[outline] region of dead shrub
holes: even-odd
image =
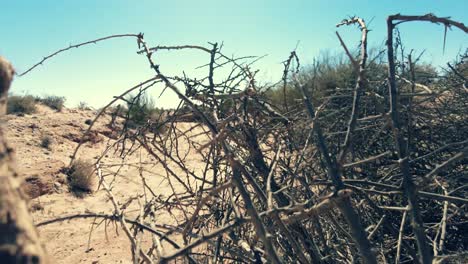
[[[68,182],[72,192],[78,193],[83,192],[88,192],[88,193],[92,192],[95,184],[94,175],[94,170],[93,165],[90,161],[80,160],[76,160],[68,170],[67,174],[68,176]]]
[[[40,140],[40,146],[44,148],[49,150],[51,149],[52,139],[50,136],[46,135],[44,136],[42,136]]]

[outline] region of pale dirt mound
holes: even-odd
[[[88,126],[85,121],[95,116],[94,111],[84,110],[65,109],[61,112],[57,112],[43,105],[37,105],[38,112],[32,115],[19,116],[11,115],[7,115],[6,119],[7,127],[6,132],[10,145],[15,149],[17,162],[18,171],[25,179],[24,186],[26,193],[33,198],[59,190],[65,182],[65,176],[61,171],[70,161],[70,156]],[[99,154],[103,147],[98,144],[85,143],[84,147],[87,149],[87,157],[91,159]],[[105,122],[110,119],[104,117],[93,130],[98,131],[106,131]],[[51,139],[50,149],[41,146],[41,141],[43,137],[47,137]]]
[[[63,169],[70,163],[70,158],[83,132],[89,126],[84,122],[95,117],[96,111],[87,110],[65,109],[61,112],[54,111],[44,106],[39,106],[38,112],[32,115],[19,116],[11,115],[6,116],[7,127],[6,132],[10,145],[15,149],[18,170],[24,181],[23,185],[26,192],[32,197],[30,204],[35,223],[69,215],[90,212],[112,214],[113,208],[105,192],[101,190],[80,198],[69,191]],[[130,245],[122,230],[113,224],[95,226],[92,236],[88,236],[93,219],[77,219],[39,227],[38,229],[49,253],[57,263],[131,263]],[[125,166],[120,169],[119,174],[113,185],[113,193],[117,200],[124,202],[129,198],[141,194],[142,186],[136,167]],[[99,157],[108,144],[114,141],[107,136],[114,134],[106,126],[111,119],[105,115],[92,127],[98,140],[87,141],[81,148],[77,156],[93,161]],[[153,164],[146,169],[150,173],[146,176],[147,184],[163,195],[172,192],[165,177],[165,173],[162,166],[158,164],[150,157],[140,157],[137,152],[126,158],[126,162],[149,162]],[[116,155],[106,155],[102,162],[106,164],[119,164],[122,160]],[[169,215],[160,215],[157,223],[174,224],[173,217]],[[40,145],[42,136],[48,136],[53,140],[49,150]],[[143,243],[152,239],[148,236],[143,236]],[[129,208],[126,212],[131,215],[133,210],[139,212],[134,208]],[[180,124],[182,128],[189,128],[190,124]],[[195,159],[192,166],[197,166]],[[96,223],[102,221],[97,218]],[[112,167],[105,169],[111,171]]]

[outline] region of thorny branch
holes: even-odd
[[[467,32],[463,23],[432,15],[416,16],[393,15],[388,18],[387,60],[380,53],[368,62],[368,29],[363,19],[356,17],[344,20],[336,26],[357,25],[361,32],[359,56],[355,56],[337,32],[338,39],[349,59],[349,81],[343,86],[321,79],[329,66],[317,61],[306,75],[300,67],[298,56],[294,50],[283,63],[283,74],[275,85],[259,86],[253,64],[258,57],[237,57],[223,55],[223,44],[167,46],[146,44],[143,33],[109,36],[64,48],[48,56],[21,75],[26,74],[48,59],[67,50],[118,37],[136,37],[138,46],[137,53],[145,57],[155,76],[128,89],[99,111],[84,135],[91,133],[97,120],[112,112],[112,126],[120,135],[111,141],[96,162],[96,170],[102,190],[106,192],[114,209],[107,213],[79,213],[36,224],[40,226],[75,219],[100,219],[119,223],[129,240],[134,262],[163,263],[174,261],[193,263],[329,263],[432,262],[429,237],[437,254],[442,257],[454,251],[449,239],[456,237],[454,226],[460,227],[468,201],[465,197],[468,189],[460,179],[466,174],[467,135],[464,103],[467,94],[450,90],[467,79],[462,63],[449,65],[457,81],[434,84],[418,78],[414,70],[416,66],[409,56],[410,73],[406,66],[405,55],[399,39],[399,49],[394,48],[393,35],[396,25],[411,21],[427,21],[455,27]],[[163,85],[163,92],[172,91],[182,101],[176,109],[164,111],[133,127],[128,126],[129,112],[121,113],[116,104],[132,105],[128,95],[138,91],[137,98],[157,84]],[[206,76],[167,76],[158,63],[158,54],[163,51],[199,50],[208,56],[201,64]],[[122,172],[123,167],[137,169],[141,192],[120,203],[113,194],[113,188],[130,176]],[[105,163],[105,155],[116,155],[123,161],[119,164]],[[72,162],[79,155],[83,140],[74,151]],[[279,90],[279,101],[268,95]],[[303,95],[294,102],[292,91]],[[138,152],[139,162],[130,161]],[[406,227],[406,218],[410,219],[411,229]],[[415,88],[426,90],[424,94],[416,92]]]

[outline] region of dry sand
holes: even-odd
[[[96,113],[90,110],[65,109],[59,113],[44,106],[40,106],[37,113],[20,117],[12,115],[6,116],[7,122],[7,135],[10,145],[15,149],[18,170],[25,182],[26,189],[33,197],[30,202],[33,213],[34,222],[37,223],[63,216],[91,212],[113,214],[113,208],[104,190],[100,190],[80,198],[69,191],[62,169],[69,164],[71,155],[78,144],[76,142],[88,126],[85,122],[88,119],[93,119]],[[95,228],[90,237],[90,232],[93,219],[76,219],[39,227],[40,235],[46,246],[48,252],[57,263],[131,263],[130,244],[127,238],[121,229],[112,224],[107,226],[107,232],[104,231],[104,223]],[[124,165],[113,186],[113,193],[118,201],[124,202],[130,197],[143,194],[142,185],[137,168]],[[166,195],[173,192],[167,181],[163,167],[151,157],[141,155],[138,151],[126,159],[126,162],[152,162],[144,169],[147,182],[157,194]],[[99,157],[108,144],[114,142],[105,136],[110,131],[106,126],[110,121],[110,116],[102,116],[93,129],[98,132],[98,137],[103,141],[96,143],[87,142],[82,146],[78,156],[94,161]],[[118,164],[122,161],[117,155],[109,154],[101,161],[105,164]],[[161,214],[158,218],[158,224],[175,224],[173,217],[167,214]],[[40,145],[43,136],[48,136],[53,138],[50,151]],[[127,215],[136,216],[138,209],[135,204],[126,210]],[[199,167],[196,159],[192,158],[190,162],[194,168]],[[180,148],[185,148],[190,158],[192,154],[183,143]],[[151,238],[145,235],[142,240],[149,242]],[[182,124],[181,129],[188,129],[189,124]],[[167,246],[166,250],[171,251],[171,247]],[[99,218],[96,223],[100,222]]]

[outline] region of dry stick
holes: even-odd
[[[466,147],[463,149],[458,153],[453,156],[449,159],[442,163],[438,165],[430,172],[424,176],[425,181],[431,180],[430,178],[441,172],[447,168],[447,167],[452,165],[462,159],[467,155],[468,155],[468,147]]]
[[[380,206],[378,207],[385,210],[398,211],[408,211],[408,207],[404,207],[388,206]]]
[[[439,251],[443,251],[446,235],[447,218],[449,202],[445,201],[444,200],[443,207],[442,218],[440,223],[441,227],[441,231],[440,236],[438,247]],[[437,180],[435,180],[442,189],[445,195],[448,195],[447,188],[436,179]],[[436,255],[438,254],[433,254]]]
[[[68,50],[90,44],[95,44],[102,41],[115,38],[133,37],[137,39],[138,39],[141,34],[142,36],[142,33],[138,34],[121,34],[108,36],[89,41],[73,45],[71,45],[67,48],[63,48],[45,57],[39,62],[34,65],[24,72],[17,75],[21,77],[25,75],[40,65],[41,65],[47,60],[59,54]]]
[[[279,145],[278,150],[277,150],[273,159],[271,163],[270,170],[270,171],[267,177],[267,185],[266,189],[267,195],[267,206],[268,210],[272,209],[273,207],[273,193],[271,188],[271,184],[272,178],[273,177],[277,162],[281,149],[281,145]]]
[[[175,50],[194,49],[203,51],[210,54],[211,55],[213,50],[200,46],[196,45],[190,45],[168,46],[158,46],[149,48],[146,44],[143,38],[143,34],[140,33],[138,42],[140,47],[141,44],[144,44],[141,50],[136,53],[139,54],[146,54],[146,56],[150,55],[158,51],[159,50]],[[236,59],[231,58],[226,56],[218,51],[217,53],[220,57],[225,59],[230,62],[231,62],[237,67],[240,69],[244,68],[239,64],[237,63]],[[246,56],[243,58],[254,58],[258,56],[256,56]],[[259,59],[265,57],[263,56],[259,57],[257,58]],[[201,66],[209,66],[209,62],[208,64]]]
[[[344,179],[345,186],[349,188],[358,188],[350,183],[354,183],[367,185],[384,188],[390,190],[390,191],[381,192],[376,190],[360,189],[366,192],[374,192],[374,193],[388,196],[391,195],[397,195],[402,194],[399,187],[391,185],[374,182],[364,180]],[[447,195],[444,195],[422,191],[418,191],[417,194],[422,197],[429,199],[440,201],[446,201],[454,203],[459,203],[468,204],[468,199],[466,198],[459,197]],[[317,181],[312,184],[317,185],[332,185],[333,183],[329,181]]]
[[[332,195],[324,199],[324,200],[310,208],[304,209],[304,205],[299,205],[298,208],[291,208],[291,210],[298,212],[284,217],[283,216],[283,221],[287,224],[289,224],[306,219],[313,217],[317,217],[327,213],[333,209],[340,206],[339,205],[344,199],[348,198],[352,195],[352,191],[348,189],[341,189],[336,195]]]
[[[271,107],[269,103],[262,100],[262,98],[256,97],[253,98],[253,99],[257,104],[261,106],[273,117],[280,120],[286,125],[290,123],[290,120],[282,114],[277,111]]]
[[[229,231],[245,222],[245,220],[243,219],[235,219],[234,221],[207,234],[202,234],[201,237],[191,243],[183,248],[178,250],[170,255],[161,257],[160,261],[162,262],[160,263],[166,263],[170,260],[172,260],[178,257],[179,256],[189,253],[190,250],[195,247],[201,244],[206,242],[208,240],[221,235],[222,234]]]
[[[264,156],[260,148],[258,141],[257,132],[252,127],[248,126],[243,131],[245,135],[246,139],[246,143],[248,148],[250,159],[256,169],[258,170],[264,181],[267,181],[268,175],[270,171],[269,166],[265,163]],[[274,196],[277,201],[281,206],[285,206],[289,203],[289,199],[281,192],[279,187],[274,178],[271,178],[272,181],[270,182],[272,191],[275,195]],[[264,200],[267,202],[267,199]]]
[[[211,50],[201,46],[193,45],[182,45],[178,46],[160,46],[152,47],[148,49],[151,52],[156,52],[159,50],[173,50],[192,49],[198,49],[204,51],[208,53],[211,53]],[[142,54],[146,53],[146,51],[145,49],[137,52],[138,54]]]
[[[369,158],[358,161],[351,163],[345,164],[341,167],[345,168],[349,168],[361,165],[366,163],[371,162],[386,156],[391,154],[391,151],[386,151],[386,152],[370,157]]]
[[[163,246],[161,242],[161,240],[159,236],[155,234],[152,235],[153,244],[156,245],[156,253],[157,259],[160,259],[165,253],[164,247]],[[151,212],[155,217],[156,213],[154,209],[154,205],[151,205],[150,208]],[[150,221],[149,224],[151,228],[155,229],[156,227],[154,223],[154,221]]]
[[[367,57],[367,29],[363,20],[359,18],[355,18],[350,20],[345,20],[340,24],[336,25],[351,24],[358,23],[361,28],[362,35],[361,52],[361,59],[359,64],[358,77],[354,90],[353,107],[351,116],[349,122],[344,145],[339,156],[339,162],[336,161],[336,158],[331,159],[319,124],[314,124],[314,128],[317,134],[318,140],[317,144],[324,158],[329,176],[334,184],[337,191],[343,189],[344,185],[341,179],[339,168],[344,161],[347,152],[351,143],[352,136],[356,123],[360,96],[362,88],[364,84],[364,77],[365,65]],[[372,251],[371,245],[360,222],[359,217],[352,207],[351,202],[349,198],[345,198],[340,204],[340,208],[344,215],[347,221],[350,225],[354,240],[357,242],[360,253],[366,263],[377,263],[375,256]],[[304,97],[304,103],[311,119],[315,119],[315,113],[311,102],[305,90],[304,86],[300,87]],[[355,60],[350,56],[351,61]]]
[[[235,162],[233,158],[230,158],[231,162],[231,166],[233,169],[233,174],[232,179],[239,192],[245,203],[246,209],[248,213],[252,219],[254,225],[258,236],[263,240],[268,259],[273,263],[281,263],[281,262],[272,243],[271,234],[268,233],[265,227],[261,221],[261,219],[255,207],[254,206],[249,194],[242,183],[241,174],[239,167],[242,166],[237,162]]]
[[[137,246],[138,248],[137,243],[131,233],[126,223],[125,218],[118,205],[117,201],[112,193],[109,188],[102,175],[101,169],[99,165],[100,164],[96,164],[96,168],[99,179],[101,185],[108,195],[114,207],[115,214],[117,215],[121,224],[122,228],[126,234],[131,243],[132,247],[132,252],[134,257],[134,260],[139,258],[134,256],[135,255],[140,254],[147,263],[153,263],[153,261],[141,250],[138,252],[136,252]]]
[[[38,223],[35,225],[38,227],[69,220],[84,218],[102,218],[108,220],[120,222],[120,217],[114,213],[113,215],[98,213],[87,213],[85,214],[76,214],[53,219]],[[151,233],[157,236],[166,241],[170,244],[177,249],[181,249],[181,247],[174,241],[169,238],[161,232],[157,231],[154,227],[148,226],[136,220],[130,220],[125,218],[124,221],[127,223],[142,229]],[[192,257],[188,256],[189,263],[197,263]],[[159,225],[158,228],[167,229],[169,227]],[[151,224],[156,226],[154,223]]]
[[[435,150],[429,153],[411,160],[410,163],[411,164],[418,161],[426,158],[430,156],[438,153],[445,150],[455,146],[460,145],[466,144],[468,143],[468,139],[463,141],[458,142],[450,143]]]
[[[92,234],[94,227],[96,224],[96,219],[98,218],[94,218],[90,228],[88,239],[87,247],[86,252],[88,252],[89,251],[91,247],[90,248],[91,242]]]
[[[464,76],[456,69],[449,63],[447,63],[447,65],[454,73],[455,74],[459,77],[466,82],[467,81],[468,81],[467,77]]]
[[[79,44],[71,45],[67,48],[63,48],[45,57],[39,62],[34,65],[24,72],[17,75],[22,77],[40,65],[41,65],[47,60],[61,53],[74,48],[79,48],[79,47],[91,44],[95,44],[98,42],[116,38],[135,37],[139,41],[143,36],[143,32],[138,34],[121,34],[108,36],[89,41],[80,43]],[[118,100],[123,98],[126,95],[132,91],[152,81],[156,81],[159,77],[154,77],[147,80],[129,89],[123,93],[119,96],[115,97],[111,102],[104,107],[100,111],[95,118],[91,123],[81,139],[72,156],[69,166],[71,166],[72,162],[73,162],[80,147],[83,143],[83,140],[86,135],[88,135],[95,122],[105,111],[108,107]]]
[[[411,86],[419,87],[425,90],[428,94],[429,95],[434,93],[428,86],[418,83],[415,82],[411,80],[409,80],[401,76],[397,75],[394,76],[399,79],[404,81],[404,82],[413,85]],[[414,91],[411,92],[414,93]]]
[[[389,16],[387,20],[387,50],[389,67],[388,68],[388,81],[390,100],[390,112],[393,128],[393,135],[399,159],[398,162],[401,172],[403,175],[403,191],[408,201],[408,208],[410,212],[411,220],[411,225],[413,229],[418,247],[420,261],[424,264],[432,262],[432,256],[427,243],[426,235],[420,213],[417,200],[416,186],[413,181],[409,166],[408,157],[405,140],[401,134],[400,130],[401,130],[398,106],[398,92],[396,87],[395,72],[395,60],[393,50],[393,30],[395,26],[393,23],[393,16]]]
[[[387,217],[387,216],[388,215],[384,214],[379,221],[373,230],[368,236],[368,239],[371,240],[377,232],[379,228],[385,221]]]
[[[443,201],[454,202],[452,203],[460,202],[466,204],[468,204],[468,199],[459,197],[444,195],[443,195],[432,193],[421,191],[417,191],[418,195],[425,198],[429,198],[434,200]]]
[[[281,263],[271,240],[271,235],[267,233],[266,229],[262,222],[244,185],[241,178],[241,170],[249,181],[254,180],[247,176],[245,167],[235,159],[232,151],[228,146],[226,142],[222,140],[221,144],[228,158],[233,171],[233,175],[232,179],[233,183],[237,188],[243,199],[246,205],[248,214],[252,217],[254,226],[255,226],[257,234],[263,242],[264,244],[268,259],[273,263]],[[196,105],[186,96],[166,77],[160,72],[159,67],[155,65],[151,57],[151,53],[143,39],[142,35],[139,41],[143,46],[146,56],[151,67],[170,89],[176,93],[180,99],[182,99],[202,120],[216,137],[218,130],[216,127]],[[254,183],[253,187],[256,188]],[[258,194],[262,193],[261,190]]]
[[[412,224],[418,246],[421,256],[422,263],[432,263],[432,256],[427,243],[422,220],[420,214],[417,202],[416,187],[413,182],[410,173],[407,153],[405,147],[405,140],[400,134],[400,129],[398,107],[398,94],[396,86],[395,73],[395,67],[393,47],[393,33],[395,26],[401,23],[412,21],[426,21],[438,24],[442,23],[447,27],[454,26],[468,33],[468,27],[461,23],[445,18],[440,18],[430,14],[419,16],[407,16],[396,14],[387,18],[387,39],[388,61],[389,65],[388,72],[391,113],[395,143],[397,148],[400,168],[403,174],[403,189],[408,200],[408,205],[410,209]],[[466,154],[468,148],[461,152]],[[394,24],[393,21],[400,21]]]
[[[93,126],[100,116],[104,114],[106,109],[112,105],[114,103],[120,99],[124,99],[124,96],[137,89],[144,85],[149,84],[149,87],[153,85],[158,81],[159,77],[157,76],[152,78],[151,78],[139,84],[132,87],[123,93],[121,95],[117,96],[105,106],[101,109],[101,110],[92,121],[88,128],[81,139],[79,143],[75,149],[73,154],[72,155],[71,160],[69,165],[70,167],[76,157],[76,155],[79,149],[83,143],[84,141],[84,137],[89,134]]]
[[[135,252],[143,252],[143,250],[141,248],[141,243],[142,233],[139,229],[135,228],[134,230],[136,246],[135,247]],[[142,224],[143,222],[144,213],[144,209],[141,203],[141,201],[140,197],[137,197],[138,204],[140,208],[140,213],[138,217],[139,223]],[[140,260],[139,258],[139,254],[134,254],[134,256],[133,260],[134,264],[139,264]]]
[[[49,220],[42,222],[36,224],[37,227],[45,226],[46,225],[75,219],[84,218],[102,218],[108,220],[116,221],[120,221],[120,217],[117,215],[113,215],[97,213],[88,213],[86,214],[78,214],[66,216]],[[136,220],[130,220],[125,218],[124,221],[137,227],[156,235],[162,239],[167,241],[169,243],[175,248],[179,250],[182,249],[176,242],[172,240],[162,233],[147,225],[143,224]],[[197,263],[192,257],[188,256],[190,263]],[[168,229],[168,227],[164,226],[158,226],[158,228]]]
[[[252,162],[267,183],[267,189],[269,184],[271,198],[274,197],[278,204],[283,207],[290,204],[290,200],[282,191],[273,177],[274,169],[270,167],[265,163],[263,154],[258,143],[257,134],[253,128],[248,127],[244,131],[247,141]],[[311,244],[307,247],[307,251],[310,255],[313,263],[320,263],[322,258],[322,257],[314,240],[310,236],[307,231],[302,225],[296,223],[289,227],[301,236],[298,238],[305,244]],[[277,223],[280,231],[284,233],[288,239],[288,241],[301,262],[308,263],[299,245],[289,230],[277,214],[273,214],[273,218]],[[269,207],[269,202],[267,198],[267,207]],[[276,155],[280,155],[278,150]]]
[[[446,26],[452,24],[463,29],[468,33],[468,29],[462,24],[454,23],[450,20],[443,18],[438,18],[430,14],[423,16],[402,16],[398,14],[397,15],[389,16],[387,20],[387,50],[389,67],[388,68],[388,81],[390,101],[390,110],[393,127],[393,135],[399,159],[399,166],[403,176],[403,181],[402,185],[404,193],[408,200],[408,205],[411,218],[411,224],[414,232],[420,255],[420,259],[423,264],[431,263],[433,257],[429,249],[427,240],[417,201],[416,187],[412,179],[409,166],[408,157],[405,140],[401,134],[401,129],[399,117],[398,102],[398,94],[395,77],[396,77],[393,44],[393,34],[395,26],[399,23],[410,21],[428,21],[436,23],[444,23]],[[392,23],[395,21],[401,21],[396,24]]]
[[[410,83],[411,85],[411,93],[415,93],[416,84],[415,69],[415,63],[413,63],[411,53],[408,56],[408,60],[409,68],[411,79]],[[408,112],[407,131],[412,131],[413,131],[413,104],[414,98],[410,96],[407,111]],[[408,137],[406,142],[406,146],[409,152],[413,151],[412,150],[412,138],[413,140],[412,133],[408,132]],[[398,77],[397,74],[396,77]]]
[[[358,71],[359,67],[359,64],[353,57],[346,45],[337,30],[336,32],[335,32],[340,42],[340,43],[344,49],[347,55],[356,71]]]
[[[279,216],[276,212],[273,212],[273,218],[276,222],[279,227],[279,228],[285,235],[289,242],[293,248],[295,253],[297,254],[297,258],[299,259],[300,263],[309,263],[300,246],[296,239],[289,230],[284,222]],[[315,263],[322,263],[320,252],[317,252],[313,251],[312,261],[310,262]],[[316,247],[315,243],[313,246]],[[303,235],[305,234],[300,234]]]
[[[190,192],[190,189],[183,180],[179,178],[175,172],[169,167],[168,163],[153,151],[154,150],[150,148],[147,143],[141,140],[143,139],[137,138],[136,137],[136,142],[137,140],[144,149],[153,157],[162,165],[168,175],[172,175],[177,181],[179,183],[189,192]],[[171,186],[172,188],[172,183]]]
[[[369,204],[374,210],[378,215],[384,215],[386,214],[383,209],[378,206],[368,197],[364,196],[367,201]],[[407,246],[407,247],[409,254],[412,256],[413,260],[417,260],[416,252],[415,251],[409,244],[409,242],[405,241],[402,242]],[[398,235],[398,230],[395,230],[393,226],[391,225],[387,226],[385,226],[391,233],[393,236]],[[363,192],[359,189],[358,189],[356,190],[362,193]],[[351,187],[348,185],[346,185],[346,187]]]
[[[227,182],[218,186],[210,191],[206,196],[200,199],[198,203],[196,208],[192,214],[192,216],[187,222],[182,233],[183,236],[185,237],[189,229],[191,229],[193,224],[198,216],[198,214],[202,207],[210,201],[214,196],[228,188],[232,186],[231,180]]]
[[[279,216],[277,212],[273,212],[272,216],[278,225],[281,231],[285,234],[287,238],[289,243],[291,243],[295,253],[296,253],[301,263],[310,263],[305,256],[296,240],[291,233],[284,222]],[[273,192],[271,187],[272,177],[273,177],[281,149],[281,144],[277,150],[273,159],[270,166],[270,171],[267,177],[267,210],[274,210],[273,199]],[[312,263],[321,263],[321,257],[319,252],[314,252],[312,258]],[[315,247],[315,242],[314,245]]]
[[[359,216],[353,208],[349,197],[345,197],[339,204],[339,207],[350,227],[355,241],[358,247],[360,253],[365,263],[377,263],[376,257],[372,250],[372,247],[368,239],[365,231],[361,223]],[[317,136],[317,146],[323,157],[327,170],[328,176],[332,181],[337,193],[345,187],[341,177],[337,162],[335,157],[331,157],[322,132],[320,124],[315,120],[313,128]],[[304,104],[311,120],[315,119],[315,111],[311,101],[304,87],[296,83],[298,89],[302,92]]]
[[[404,225],[406,221],[406,218],[408,211],[409,210],[405,210],[403,213],[402,220],[400,226],[398,240],[397,247],[397,251],[395,261],[396,264],[400,263],[401,248],[402,238],[403,240],[403,235]]]
[[[347,131],[341,152],[338,157],[338,162],[339,166],[343,165],[352,142],[352,138],[354,130],[356,126],[356,122],[359,110],[360,99],[365,81],[365,71],[367,56],[367,35],[368,31],[365,23],[363,19],[357,17],[349,20],[345,20],[341,23],[336,26],[338,27],[342,25],[358,24],[361,30],[361,55],[359,64],[359,68],[355,68],[358,74],[354,90],[352,111],[351,116],[348,123]],[[354,59],[348,52],[349,57],[352,62],[355,67],[356,65]],[[343,47],[347,47],[346,46],[343,41],[342,43]],[[340,37],[340,41],[342,41]]]
[[[218,43],[214,43],[213,45],[213,49],[210,52],[210,59],[209,68],[209,72],[208,76],[210,93],[213,94],[215,93],[214,87],[215,85],[213,79],[214,69],[215,57],[218,49],[217,48]]]
[[[463,86],[463,87],[467,93],[468,91],[468,79],[465,77],[458,71],[449,63],[447,63],[448,66],[454,73],[455,74],[459,77],[464,81]]]
[[[448,195],[450,195],[457,192],[462,190],[468,188],[468,184],[466,184],[461,186],[460,186],[449,192]]]
[[[394,24],[394,26],[405,22],[416,21],[422,21],[431,22],[437,24],[444,24],[444,26],[451,27],[449,26],[454,26],[460,29],[466,33],[468,33],[468,27],[463,24],[463,23],[452,20],[448,17],[443,18],[435,16],[434,14],[428,14],[420,16],[412,16],[397,14],[395,15],[389,16],[388,20],[395,21],[400,21]]]
[[[292,62],[293,62],[293,59],[296,59],[296,61],[299,64],[297,55],[295,51],[292,51],[290,54],[289,58],[284,62],[283,61],[284,66],[283,77],[282,76],[283,86],[283,99],[284,105],[286,112],[289,112],[289,110],[286,97],[287,82],[289,70]]]

